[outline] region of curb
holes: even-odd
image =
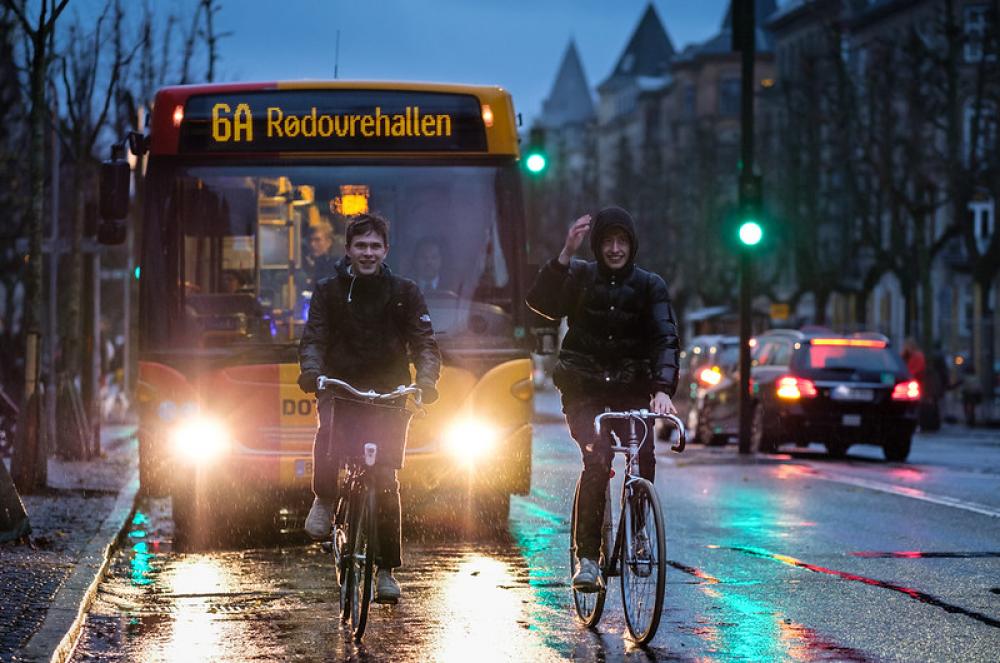
[[[22,649],[15,656],[16,661],[62,663],[70,657],[79,637],[85,617],[97,593],[97,589],[107,570],[114,549],[121,535],[128,527],[139,488],[139,475],[137,467],[131,473],[124,486],[119,492],[111,512],[103,522],[99,530],[85,546],[73,572],[60,588],[51,603],[43,623]]]

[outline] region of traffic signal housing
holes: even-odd
[[[764,227],[762,213],[762,178],[758,175],[749,174],[741,177],[740,181],[739,202],[739,216],[737,226],[737,235],[741,247],[746,250],[750,250],[758,246],[764,238]]]
[[[530,174],[537,176],[542,175],[546,170],[548,166],[548,156],[545,147],[545,128],[535,127],[529,131],[529,139],[524,154],[524,161],[525,167]]]

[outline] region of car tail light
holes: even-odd
[[[792,376],[786,376],[779,379],[777,383],[777,394],[779,398],[790,400],[797,400],[801,398],[813,398],[817,396],[817,391],[814,383],[810,380],[799,378]]]
[[[708,386],[714,386],[720,383],[722,377],[720,368],[716,366],[702,369],[699,373],[699,381]]]
[[[920,401],[921,393],[919,382],[915,380],[910,381],[897,383],[894,388],[892,395],[892,400],[903,401]]]

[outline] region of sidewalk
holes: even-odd
[[[0,544],[0,661],[48,660],[61,651],[66,634],[73,629],[82,604],[92,595],[94,579],[102,572],[110,546],[127,522],[138,487],[137,448],[134,426],[103,426],[102,431],[103,457],[89,461],[70,462],[50,457],[48,468],[48,488],[40,494],[21,496],[31,524],[30,545]]]

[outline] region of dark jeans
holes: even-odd
[[[594,432],[594,417],[608,409],[616,411],[649,407],[649,399],[643,396],[637,397],[626,396],[599,400],[583,400],[563,401],[563,410],[572,436],[580,446],[584,465],[580,480],[580,490],[578,500],[576,530],[574,534],[578,557],[584,557],[597,561],[600,555],[602,522],[605,505],[606,487],[609,481],[613,456],[610,447],[612,441],[605,425],[605,435],[597,436]],[[655,462],[653,422],[647,421],[649,432],[639,451],[639,475],[652,482],[655,476]],[[623,445],[628,445],[628,421],[616,420],[611,423],[611,427],[619,436]],[[637,433],[642,443],[643,427],[637,423]]]
[[[398,482],[395,468],[375,466],[376,503],[376,525],[378,534],[379,548],[375,561],[379,568],[392,569],[401,566],[401,507]],[[331,430],[331,420],[332,410],[329,398],[323,398],[318,401],[319,425],[313,447],[313,492],[318,498],[331,500],[336,506],[339,490],[338,475],[344,461],[333,449]]]

